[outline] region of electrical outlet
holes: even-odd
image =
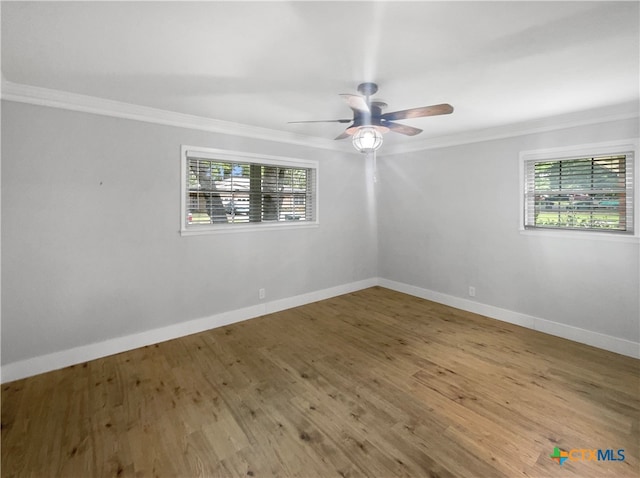
[[[471,297],[475,297],[476,295],[476,290],[474,286],[469,286],[468,291],[469,296]]]
[[[265,299],[266,296],[266,292],[264,288],[260,288],[259,291],[259,299]]]

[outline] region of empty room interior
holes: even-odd
[[[555,477],[638,477],[640,473],[640,7],[639,1],[354,1],[39,2],[1,1],[1,477]]]

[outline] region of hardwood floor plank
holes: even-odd
[[[302,477],[546,477],[637,477],[640,473],[640,361],[378,287],[376,287],[2,385],[2,477]],[[584,449],[588,459],[590,450],[624,451],[625,460],[588,460],[580,455]],[[561,466],[550,458],[555,446],[574,455]]]

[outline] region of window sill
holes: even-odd
[[[561,230],[545,229],[524,229],[522,228],[518,231],[523,235],[527,236],[548,237],[570,239],[588,240],[605,241],[623,243],[640,243],[640,237],[636,235],[594,232],[588,231]]]
[[[307,229],[319,227],[319,224],[316,220],[315,222],[302,223],[298,222],[294,224],[289,222],[268,224],[270,223],[248,224],[238,224],[211,226],[205,226],[180,230],[181,236],[211,235],[214,234],[227,234],[268,231],[280,230]]]

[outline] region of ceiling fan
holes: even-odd
[[[370,99],[378,90],[377,83],[367,82],[358,85],[357,90],[362,95],[346,94],[340,95],[347,103],[353,112],[353,119],[347,119],[299,121],[294,121],[289,123],[313,123],[326,122],[351,123],[344,132],[334,139],[339,140],[352,136],[355,147],[363,152],[377,149],[382,143],[382,134],[391,131],[409,136],[420,134],[421,129],[394,122],[400,120],[422,117],[449,114],[453,112],[454,108],[448,104],[433,105],[386,113],[382,113],[382,109],[388,105],[383,102]],[[370,140],[360,144],[362,138]]]

